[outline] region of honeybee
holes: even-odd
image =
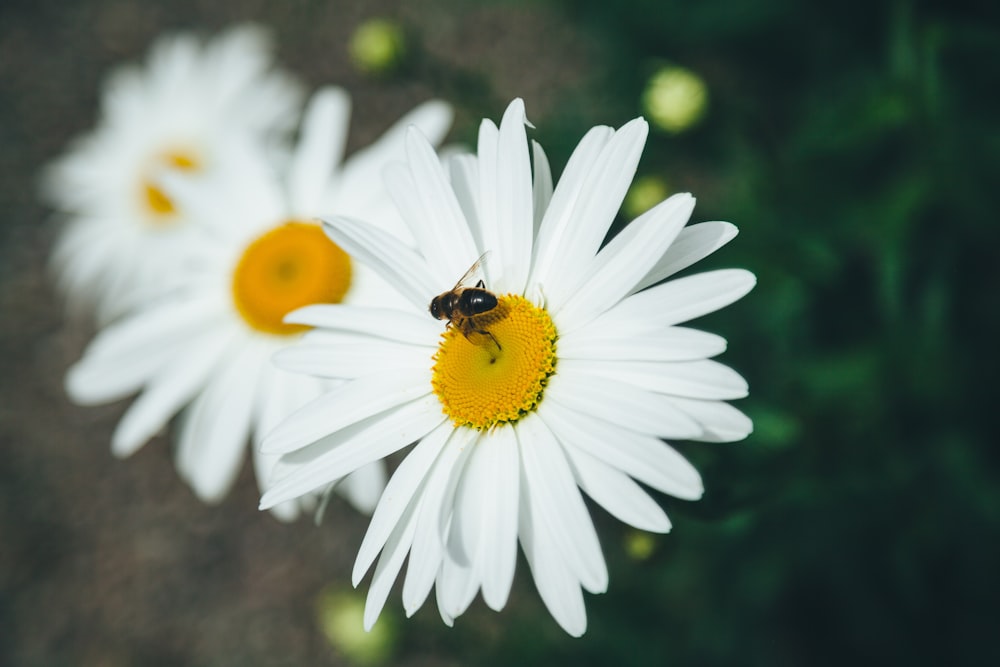
[[[464,283],[477,271],[487,253],[483,253],[458,281],[452,289],[442,293],[431,300],[429,310],[433,317],[440,320],[448,319],[448,326],[455,325],[468,340],[473,332],[490,337],[498,350],[503,349],[492,333],[476,325],[476,318],[495,309],[499,303],[496,295],[486,289],[482,278],[472,287],[465,287]]]

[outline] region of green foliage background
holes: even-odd
[[[696,220],[723,219],[737,223],[741,236],[696,269],[739,265],[757,273],[759,286],[742,302],[698,324],[729,338],[724,360],[750,380],[751,396],[740,404],[755,420],[756,432],[742,444],[681,444],[706,479],[706,498],[695,504],[660,498],[674,522],[673,534],[655,538],[652,556],[634,560],[625,547],[631,532],[594,508],[611,575],[608,594],[587,597],[589,630],[579,641],[564,636],[540,604],[522,560],[510,606],[497,616],[477,602],[455,629],[444,628],[431,604],[406,621],[394,594],[385,613],[397,631],[392,661],[401,664],[755,665],[926,664],[999,664],[1000,442],[996,434],[1000,252],[997,193],[1000,177],[1000,5],[983,0],[805,3],[788,0],[552,1],[544,3],[437,3],[425,12],[390,2],[323,13],[327,3],[293,2],[277,6],[183,2],[150,10],[104,2],[57,10],[15,1],[2,8],[4,203],[10,214],[0,224],[5,405],[0,426],[4,543],[0,600],[0,662],[7,664],[349,664],[350,659],[321,640],[310,613],[318,589],[294,586],[302,636],[279,633],[260,599],[247,603],[252,579],[224,599],[260,610],[253,646],[242,654],[226,633],[206,638],[197,628],[224,626],[233,610],[209,595],[137,601],[159,606],[171,633],[159,641],[98,619],[62,598],[45,614],[37,606],[46,580],[59,575],[72,599],[74,550],[89,544],[74,520],[74,537],[62,541],[65,475],[95,475],[86,484],[116,484],[133,463],[72,471],[58,448],[34,449],[39,417],[57,409],[70,430],[89,423],[86,457],[107,460],[106,442],[120,409],[88,422],[85,411],[60,405],[59,376],[82,349],[87,329],[68,334],[41,276],[53,230],[33,198],[31,181],[40,165],[92,122],[99,74],[113,61],[141,57],[148,39],[164,29],[191,26],[215,28],[249,17],[277,27],[279,52],[316,85],[340,75],[360,100],[390,105],[435,95],[450,99],[460,111],[455,137],[472,143],[478,117],[498,118],[510,96],[522,94],[557,173],[586,129],[595,124],[618,125],[641,113],[640,94],[657,63],[677,63],[698,72],[709,86],[709,111],[696,127],[680,135],[652,132],[639,171],[699,196]],[[503,86],[482,69],[475,51],[463,59],[461,40],[436,50],[435,16],[472,16],[486,7],[470,43],[495,38],[492,27],[527,31],[536,11],[574,36],[592,56],[577,84],[557,87],[540,115],[511,81],[545,74],[558,84],[559,67],[529,59],[511,41]],[[191,537],[214,549],[163,563],[177,580],[213,577],[237,557],[240,526],[267,518],[254,513],[252,482],[244,479],[243,492],[222,508],[202,508],[168,496],[199,527]],[[399,73],[382,79],[351,72],[335,38],[376,13],[402,18],[413,48]],[[347,586],[347,569],[351,554],[328,555],[339,529],[348,553],[359,543],[363,520],[346,529],[269,526],[266,533],[299,567]],[[89,40],[85,18],[117,11],[133,18],[136,32],[122,42]],[[46,41],[52,49],[32,63],[17,59],[25,40]],[[40,628],[62,619],[86,629],[54,635]],[[168,460],[135,462],[170,478]],[[338,14],[344,21],[328,37],[317,24]],[[114,507],[143,492],[139,484],[108,501]],[[360,127],[369,138],[402,109],[394,107],[379,124]],[[133,517],[132,530],[145,531],[158,514]],[[72,98],[58,87],[81,76]],[[87,517],[87,521],[115,522],[115,514]]]

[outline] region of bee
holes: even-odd
[[[452,289],[442,293],[431,300],[429,307],[430,314],[435,318],[441,320],[448,319],[448,326],[455,325],[469,341],[472,332],[489,336],[498,349],[502,349],[494,334],[476,325],[476,318],[494,310],[498,304],[497,296],[486,289],[482,278],[472,287],[465,287],[464,283],[478,270],[487,253],[483,253],[458,281]]]

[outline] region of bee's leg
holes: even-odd
[[[476,328],[474,329],[477,333],[489,336],[493,342],[496,346],[498,351],[503,351],[501,346],[494,335],[490,332],[483,329]]]
[[[487,330],[477,327],[470,317],[462,321],[460,328],[464,336],[471,342],[475,343],[470,336],[470,333],[476,333],[482,335],[488,336],[496,347],[498,351],[502,351],[502,348],[495,336]]]

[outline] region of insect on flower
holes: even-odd
[[[448,319],[448,326],[455,325],[470,342],[470,333],[474,332],[483,335],[489,336],[499,351],[503,349],[493,334],[487,330],[477,325],[476,318],[491,312],[498,306],[497,296],[486,289],[484,281],[480,278],[474,287],[463,286],[479,269],[487,253],[483,253],[458,281],[453,288],[433,298],[429,306],[429,310],[432,316],[440,320]]]

